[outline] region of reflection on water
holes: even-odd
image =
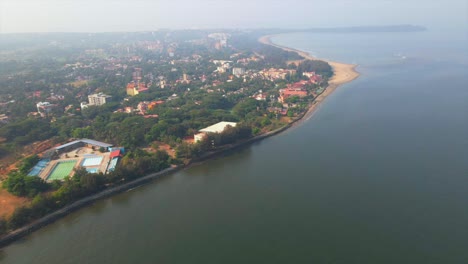
[[[428,35],[394,34],[390,37],[379,34],[353,37],[349,34],[341,35],[314,36],[309,34],[294,34],[274,38],[282,44],[313,51],[320,57],[358,60],[361,77],[333,93],[310,120],[282,134],[158,180],[153,183],[96,203],[34,233],[23,242],[13,244],[0,253],[2,263],[166,263],[454,263],[465,263],[467,258],[468,214],[466,207],[468,178],[464,177],[468,169],[468,111],[467,66],[453,61],[449,63],[435,60],[445,46],[427,45]],[[430,57],[416,49],[423,44],[435,50]],[[361,38],[378,40],[363,49]],[[394,53],[400,52],[409,58],[396,62]],[[393,43],[399,43],[397,52]]]
[[[260,142],[256,142],[253,144],[248,146],[242,147],[236,150],[223,153],[213,159],[196,164],[195,164],[184,172],[189,176],[206,175],[210,175],[212,171],[216,171],[223,168],[226,164],[231,163],[238,163],[249,159],[252,154],[252,148],[262,143]],[[209,163],[209,166],[206,166],[207,163]]]

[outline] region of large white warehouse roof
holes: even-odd
[[[224,121],[213,125],[200,130],[199,130],[200,132],[211,133],[219,133],[223,132],[225,128],[229,125],[230,126],[235,127],[237,123],[233,122],[224,122]]]

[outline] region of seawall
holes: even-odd
[[[309,109],[295,118],[288,124],[280,128],[252,138],[233,144],[225,146],[218,150],[206,153],[200,157],[192,159],[189,164],[172,167],[159,172],[150,174],[121,185],[109,188],[98,193],[79,200],[61,209],[47,215],[21,228],[15,230],[5,235],[0,238],[0,248],[4,247],[21,238],[79,209],[89,205],[97,201],[128,190],[151,182],[155,180],[207,160],[218,157],[221,154],[245,147],[253,143],[278,134],[294,126],[303,120],[307,120],[314,112],[319,104],[341,84],[352,81],[360,75],[355,70],[356,65],[348,65],[347,68],[351,69],[354,74],[338,80],[332,80],[328,87],[318,96],[314,100],[309,106]],[[306,53],[277,45],[271,43],[268,36],[258,40],[266,44],[276,46],[283,49],[297,52],[306,59],[316,59],[311,57]],[[338,70],[336,66],[332,65],[334,70]],[[342,74],[335,73],[335,77]]]
[[[243,141],[235,144],[229,145],[219,150],[206,153],[200,157],[192,159],[190,163],[186,165],[180,165],[173,167],[171,167],[159,172],[150,174],[121,185],[109,188],[98,193],[81,199],[65,207],[47,215],[21,228],[15,230],[7,234],[0,238],[0,248],[4,247],[33,232],[64,217],[69,214],[80,209],[90,205],[95,202],[129,190],[133,188],[147,184],[164,176],[167,176],[183,169],[218,156],[221,154],[229,152],[249,145],[253,143],[280,133],[291,127],[292,123],[298,121],[300,117],[291,123],[275,130]]]

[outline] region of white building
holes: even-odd
[[[166,85],[166,81],[164,79],[159,81],[159,85],[161,89],[164,89]]]
[[[52,104],[48,102],[40,102],[36,104],[37,110],[37,112],[41,114],[41,115],[50,113],[55,106],[55,105]]]
[[[99,106],[104,104],[111,100],[112,96],[106,95],[102,93],[97,93],[99,94],[93,94],[88,96],[89,104],[90,105],[94,105]]]
[[[233,68],[232,72],[233,74],[234,75],[238,77],[244,74],[245,74],[245,69],[243,68]]]
[[[194,141],[197,142],[201,141],[206,135],[208,133],[220,133],[224,131],[228,126],[235,127],[236,127],[237,123],[233,122],[225,122],[223,121],[208,127],[199,130],[200,133],[194,135]]]
[[[88,103],[86,102],[81,102],[80,105],[81,110],[88,108]]]
[[[309,78],[310,78],[316,75],[315,72],[303,72],[303,76],[305,76]]]

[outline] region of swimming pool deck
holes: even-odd
[[[94,151],[88,148],[81,148],[62,154],[59,159],[55,160],[51,160],[41,171],[38,176],[44,180],[49,180],[51,174],[58,163],[63,162],[72,161],[76,161],[76,162],[71,172],[70,171],[70,176],[73,176],[74,172],[74,169],[81,167],[81,166],[86,159],[90,159],[92,157],[99,157],[103,158],[100,164],[96,164],[92,162],[90,164],[94,166],[86,166],[84,167],[98,168],[100,173],[101,172],[105,173],[109,162],[109,158],[110,152],[103,153],[97,152],[99,151]]]

